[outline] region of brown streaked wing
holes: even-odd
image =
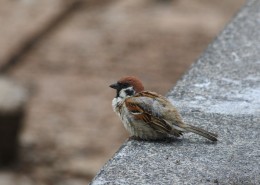
[[[152,99],[157,98],[161,97],[161,96],[154,92],[143,91],[138,93],[134,96],[137,97],[145,97],[154,98]]]
[[[165,120],[161,119],[152,112],[149,108],[144,108],[148,106],[142,106],[140,102],[135,101],[133,101],[137,99],[133,98],[127,98],[125,101],[126,106],[131,113],[136,117],[136,119],[142,120],[146,123],[150,125],[151,127],[155,129],[159,132],[166,133],[170,133],[172,129],[172,128]],[[144,96],[147,98],[157,97],[159,96],[152,96],[151,94],[151,97]],[[138,94],[140,94],[139,92]],[[140,98],[140,95],[139,96]]]

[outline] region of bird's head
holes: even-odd
[[[141,82],[137,77],[131,76],[127,76],[122,78],[115,83],[109,86],[112,87],[110,88],[116,89],[117,93],[116,92],[116,97],[118,97],[125,98],[129,96],[133,96],[136,93],[140,92],[144,90],[144,88]]]

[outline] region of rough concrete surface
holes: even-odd
[[[126,142],[114,156],[101,170],[97,175],[92,183],[93,185],[104,184],[242,184],[260,184],[260,102],[259,104],[260,96],[260,22],[260,1],[256,0],[250,0],[247,4],[212,44],[208,48],[198,61],[192,67],[184,77],[179,81],[174,89],[168,93],[168,97],[179,109],[185,121],[219,134],[219,141],[215,144],[211,143],[200,137],[193,134],[186,134],[183,138],[165,142],[153,142],[131,141]]]

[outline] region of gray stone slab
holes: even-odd
[[[198,61],[195,63],[187,73],[167,95],[170,100],[179,108],[184,120],[188,123],[199,126],[219,134],[219,141],[215,144],[211,143],[200,137],[193,134],[186,134],[183,138],[165,142],[156,142],[130,141],[126,142],[108,163],[102,168],[91,184],[97,185],[102,184],[136,184],[260,184],[260,62],[260,1],[256,0],[250,0],[246,5],[220,35],[208,48]]]

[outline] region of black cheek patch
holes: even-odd
[[[134,95],[134,90],[126,89],[128,90],[125,90],[126,95],[130,96]]]

